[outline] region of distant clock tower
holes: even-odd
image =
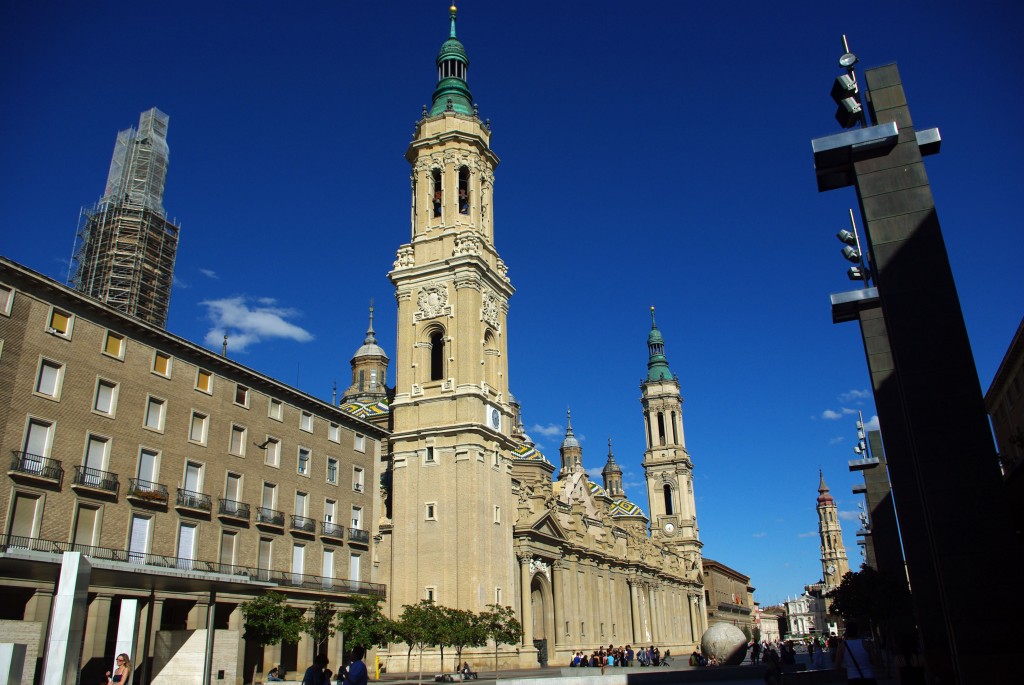
[[[817,508],[819,523],[819,533],[821,544],[821,561],[823,573],[823,583],[826,591],[836,587],[840,584],[844,575],[850,571],[844,545],[842,539],[842,533],[837,514],[837,507],[822,474],[819,469],[820,480],[818,489]]]

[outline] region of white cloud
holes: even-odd
[[[870,431],[876,430],[880,430],[879,420],[877,415],[873,415],[869,420],[865,422],[865,430]]]
[[[814,537],[818,536],[818,532],[806,532],[802,533],[799,533],[798,536],[800,538],[807,538]]]
[[[836,411],[831,409],[827,409],[822,412],[821,417],[822,419],[831,420],[836,420],[845,416],[853,415],[857,414],[857,410],[845,407],[843,407]]]
[[[201,274],[202,274],[208,278],[213,279],[217,279],[219,278],[218,274],[214,271],[210,269],[200,268],[199,270]]]
[[[313,340],[313,334],[285,319],[296,317],[299,313],[293,309],[263,305],[259,299],[255,305],[250,304],[243,295],[215,300],[209,300],[201,302],[207,309],[207,317],[212,325],[204,339],[207,345],[215,348],[221,346],[225,333],[229,336],[229,350],[237,352],[245,351],[250,345],[269,339],[280,338],[293,340],[299,342],[307,342]]]
[[[190,286],[184,279],[177,275],[172,275],[172,283],[173,287],[182,289],[186,289],[190,287]]]
[[[564,429],[559,425],[549,423],[545,426],[538,424],[534,424],[526,431],[532,435],[539,435],[547,438],[560,436],[564,434]]]
[[[845,511],[839,510],[838,515],[841,520],[848,521],[858,520],[859,512],[855,510],[851,511]]]
[[[871,394],[868,390],[860,390],[855,389],[842,393],[838,397],[839,401],[845,404],[848,403],[856,403],[861,402],[870,398]]]
[[[765,532],[759,532],[752,534],[752,537],[757,538],[762,538],[767,537],[767,533]]]
[[[591,481],[603,485],[603,475],[602,473],[603,467],[592,467],[586,469],[586,473]]]
[[[830,439],[828,443],[830,445],[835,445],[843,443],[845,439],[843,436],[838,436]]]

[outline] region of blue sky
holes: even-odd
[[[981,379],[986,390],[1022,316],[1018,206],[1024,144],[1013,128],[1024,105],[1016,47],[1023,11],[1013,2],[730,3],[569,1],[526,3],[463,1],[458,32],[470,55],[469,83],[482,115],[493,121],[492,147],[500,158],[494,197],[496,241],[515,288],[508,324],[510,379],[531,436],[554,462],[570,405],[588,469],[600,470],[610,435],[630,496],[648,510],[642,479],[643,426],[639,397],[652,304],[683,393],[686,442],[696,466],[699,522],[706,555],[750,575],[759,601],[772,604],[821,577],[814,507],[820,466],[844,515],[844,539],[854,567],[859,563],[854,475],[847,472],[857,410],[875,416],[857,325],[831,325],[828,294],[852,288],[834,233],[847,225],[853,189],[817,194],[809,140],[837,131],[829,92],[845,32],[863,68],[898,61],[916,126],[941,128],[944,148],[926,163]],[[183,226],[168,330],[218,349],[224,325],[232,327],[232,357],[324,399],[348,383],[348,360],[363,338],[368,300],[376,300],[378,338],[394,357],[394,299],[386,274],[409,231],[409,168],[403,157],[415,121],[435,86],[434,56],[447,34],[447,1],[80,3],[41,1],[0,8],[0,253],[63,281],[80,208],[101,196],[116,132],[137,123],[139,113],[155,105],[170,115],[170,166],[164,205]]]

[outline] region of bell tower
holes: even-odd
[[[836,587],[840,584],[844,575],[849,571],[849,567],[842,536],[841,528],[837,514],[837,507],[822,474],[819,469],[819,494],[816,507],[819,520],[819,533],[821,544],[821,561],[823,573],[823,581],[826,591]]]
[[[643,465],[647,482],[650,511],[652,537],[676,549],[685,559],[689,568],[700,568],[699,556],[702,545],[697,524],[693,488],[693,465],[685,446],[682,413],[682,399],[677,378],[671,371],[664,353],[664,340],[656,324],[653,306],[651,312],[652,326],[647,340],[649,354],[647,378],[641,383],[641,402],[643,409],[647,447],[644,454]]]
[[[445,606],[481,612],[490,603],[514,603],[517,564],[512,551],[513,504],[511,474],[514,414],[507,380],[506,323],[509,301],[514,291],[494,244],[492,189],[498,158],[490,149],[490,126],[479,119],[467,82],[469,58],[456,33],[456,7],[450,8],[450,33],[436,60],[438,79],[430,109],[425,106],[405,156],[411,166],[411,241],[400,246],[389,278],[395,287],[398,311],[391,447],[392,555],[389,601],[396,615],[403,605],[430,598]]]

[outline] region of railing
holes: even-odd
[[[212,500],[210,496],[199,492],[190,491],[182,488],[177,488],[177,495],[176,506],[182,507],[190,509],[208,512],[212,511]]]
[[[291,518],[291,529],[311,533],[315,533],[316,529],[315,522],[313,519],[304,516],[294,515]]]
[[[59,481],[63,479],[64,470],[61,465],[61,461],[24,452],[14,451],[10,470],[42,478]]]
[[[383,584],[353,580],[337,579],[291,572],[146,553],[41,539],[24,536],[0,535],[0,554],[22,550],[28,550],[58,555],[68,551],[76,551],[93,559],[149,567],[155,569],[183,570],[193,572],[219,574],[233,576],[243,582],[253,580],[285,586],[316,590],[332,590],[338,592],[385,596],[386,588]]]
[[[83,466],[74,466],[72,484],[101,490],[117,494],[119,488],[119,484],[117,474]]]
[[[283,512],[263,507],[259,507],[256,511],[256,522],[283,528],[285,521],[285,516]]]
[[[141,500],[158,504],[166,505],[169,499],[169,491],[166,485],[139,479],[130,478],[127,496]]]
[[[344,539],[344,526],[331,522],[325,521],[321,523],[322,529],[322,535],[339,539]]]
[[[218,511],[219,515],[228,516],[248,521],[250,516],[250,504],[222,498],[219,501]]]
[[[369,540],[369,531],[356,528],[350,526],[348,538],[349,542],[361,543],[362,544],[368,544]]]

